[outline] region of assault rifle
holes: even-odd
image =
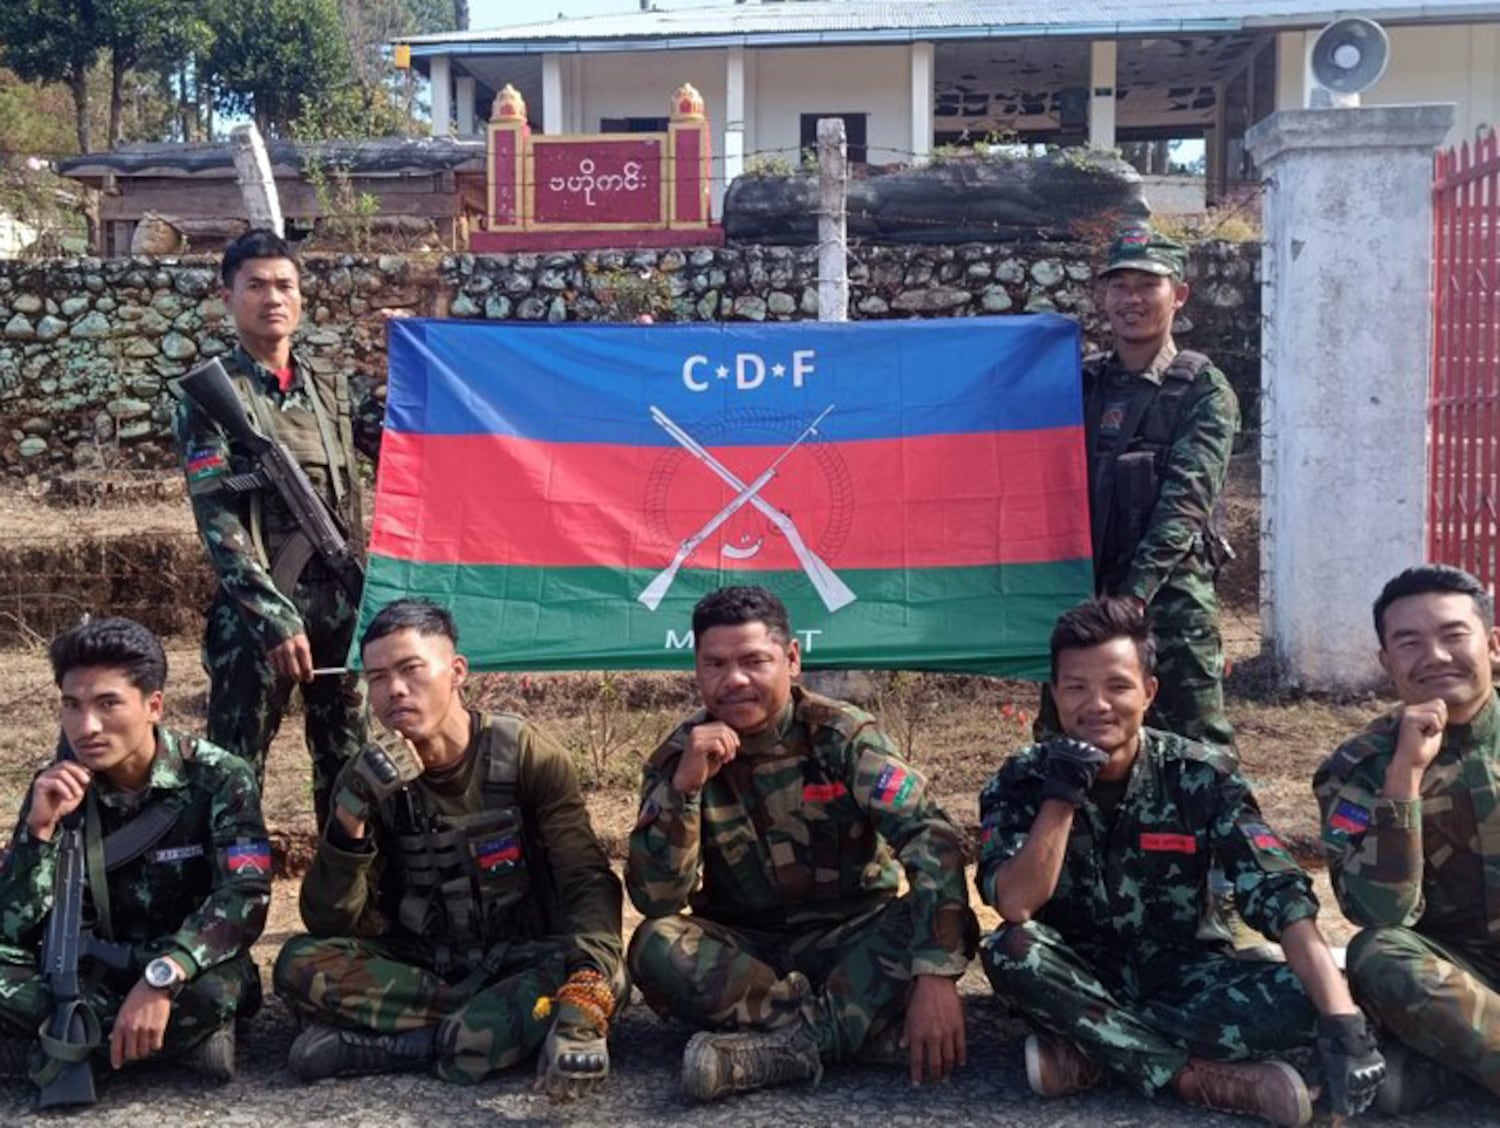
[[[101,1022],[86,999],[79,964],[86,957],[118,971],[131,967],[131,946],[100,939],[84,923],[84,900],[88,883],[83,804],[62,819],[54,882],[54,902],[44,937],[41,954],[41,972],[47,979],[54,1001],[52,1014],[41,1024],[38,1034],[44,1058],[30,1075],[38,1087],[38,1108],[91,1104],[96,1100],[91,1054],[102,1042]],[[60,758],[73,758],[65,740],[59,749]]]
[[[259,432],[250,422],[243,404],[219,359],[213,359],[184,376],[180,382],[182,389],[220,427],[254,456],[258,465],[256,471],[225,477],[222,485],[233,493],[245,493],[269,487],[274,489],[288,507],[311,550],[293,558],[293,564],[283,572],[280,559],[272,565],[277,586],[289,595],[309,554],[315,554],[322,559],[357,604],[361,598],[364,576],[361,564],[351,550],[342,520],[332,511],[284,444]]]

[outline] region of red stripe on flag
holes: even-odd
[[[684,541],[733,499],[736,492],[687,452],[673,447],[622,447],[598,444],[558,444],[491,435],[429,436],[388,430],[383,439],[372,553],[430,563],[663,568]],[[844,442],[794,450],[758,495],[790,517],[806,542],[837,568],[918,568],[1042,562],[1090,556],[1081,432],[1077,427],[1041,430]],[[699,546],[684,566],[773,571],[800,567],[786,540],[752,505],[745,505]],[[710,447],[711,452],[748,485],[785,450],[784,446]]]

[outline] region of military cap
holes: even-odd
[[[1114,271],[1128,269],[1165,276],[1184,277],[1187,251],[1182,244],[1154,232],[1149,227],[1133,227],[1121,230],[1110,244],[1107,263],[1097,276],[1102,278]]]

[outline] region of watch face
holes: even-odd
[[[148,964],[145,970],[145,977],[148,984],[156,988],[164,988],[169,987],[175,982],[176,976],[172,966],[162,959],[155,959]]]

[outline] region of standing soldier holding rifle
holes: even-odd
[[[61,695],[62,743],[56,760],[36,775],[23,806],[0,875],[0,1076],[31,1078],[43,1107],[92,1103],[94,1063],[116,1068],[160,1055],[181,1057],[212,1080],[228,1080],[234,1075],[235,1017],[258,1009],[262,985],[248,950],[262,931],[269,905],[271,856],[252,774],[242,760],[211,744],[160,726],[167,661],[156,636],[132,620],[106,617],[69,630],[52,641],[49,655]]]
[[[315,667],[342,667],[351,642],[359,604],[362,527],[355,447],[374,458],[379,446],[379,404],[367,401],[354,410],[347,373],[316,371],[290,347],[302,309],[299,268],[287,243],[269,230],[251,230],[226,247],[221,270],[225,304],[234,320],[240,343],[231,355],[185,377],[173,427],[197,524],[220,582],[205,626],[204,661],[211,678],[207,731],[209,739],[243,757],[262,783],[267,754],[296,684],[301,683],[313,766],[315,808],[319,829],[326,822],[330,790],[341,766],[361,749],[365,735],[363,690],[356,675],[313,677]]]

